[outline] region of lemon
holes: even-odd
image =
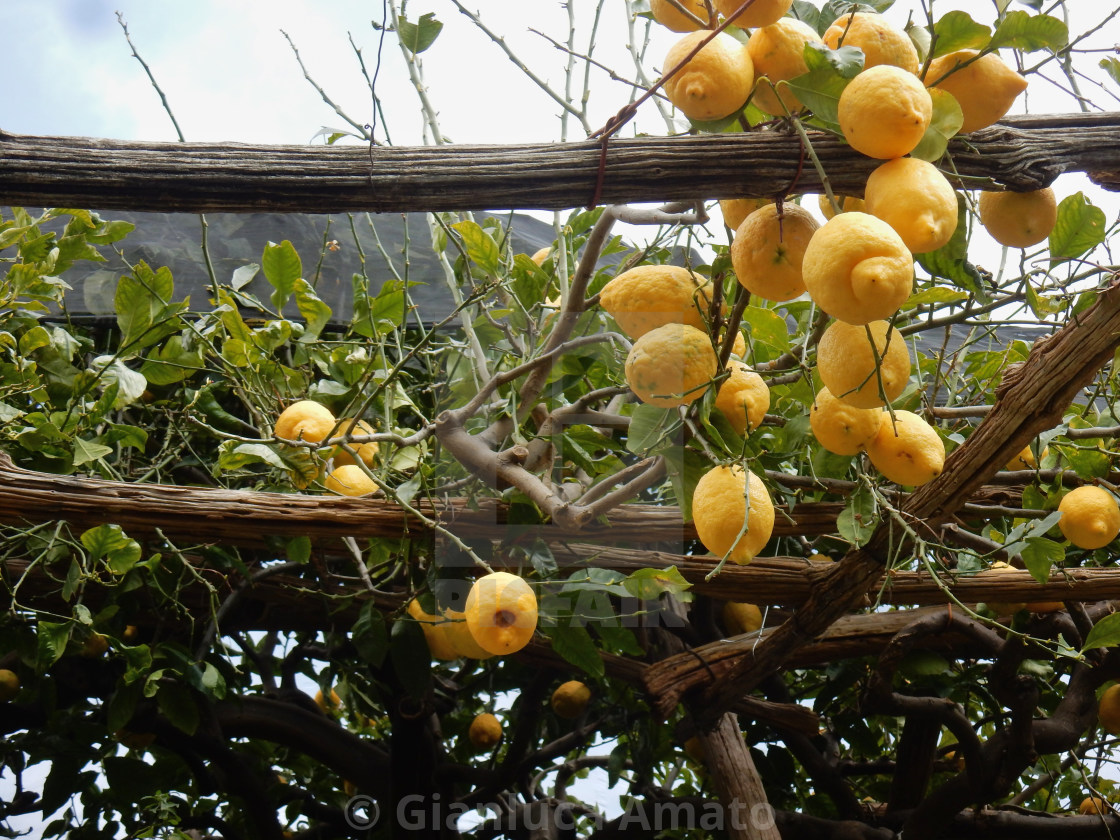
[[[810,424],[813,434],[825,449],[837,455],[850,456],[862,451],[878,432],[880,421],[877,408],[857,408],[835,397],[827,387],[822,387],[817,393],[810,412]]]
[[[774,23],[781,19],[793,5],[793,0],[756,0],[748,8],[733,19],[732,23],[741,28],[763,27]],[[714,5],[719,12],[725,17],[730,17],[742,4],[742,0],[715,0]]]
[[[768,204],[773,204],[772,199],[760,198],[741,198],[737,199],[720,199],[719,203],[725,224],[731,231],[736,231],[746,217],[756,210]]]
[[[865,203],[863,199],[850,196],[845,196],[837,195],[835,197],[840,208],[840,213],[853,211],[862,212],[866,212]],[[833,208],[832,203],[828,199],[827,195],[821,194],[818,197],[818,205],[820,210],[827,220],[831,219],[836,213]]]
[[[671,407],[688,404],[700,397],[717,371],[717,358],[709,336],[704,332],[687,325],[672,323],[654,329],[643,335],[633,344],[625,363],[625,375],[630,388],[643,402],[660,407]]]
[[[379,487],[366,473],[362,468],[355,464],[348,464],[335,468],[329,473],[324,481],[324,485],[327,490],[346,496],[362,496],[379,491]]]
[[[1081,816],[1104,816],[1112,813],[1110,803],[1106,800],[1095,795],[1091,795],[1083,800],[1080,804],[1078,811]]]
[[[1120,735],[1120,684],[1114,684],[1102,693],[1098,702],[1098,724],[1106,731],[1114,735]]]
[[[807,210],[796,204],[784,203],[780,214],[776,204],[769,204],[756,210],[745,218],[736,231],[731,248],[732,264],[741,285],[752,293],[768,300],[782,302],[794,299],[805,292],[802,270],[804,254],[819,224]]]
[[[987,606],[998,615],[1011,615],[1022,610],[1027,606],[1025,602],[994,602],[988,601]],[[1003,561],[997,561],[989,568],[988,573],[1004,574],[1016,571],[1015,567]]]
[[[692,20],[682,13],[667,0],[650,0],[650,9],[655,20],[662,25],[675,32],[691,32],[701,28],[701,24]],[[679,0],[680,5],[696,16],[701,21],[708,21],[708,13],[702,0]]]
[[[984,191],[979,194],[978,207],[981,224],[998,243],[1010,247],[1028,248],[1048,238],[1057,221],[1057,207],[1055,195],[1050,187],[1034,191],[1022,192],[1000,191]]]
[[[366,421],[349,418],[345,418],[338,423],[339,434],[353,436],[370,435],[374,433],[374,429]],[[370,442],[350,444],[350,448],[356,452],[360,460],[368,466],[372,466],[374,462],[380,446],[375,440]],[[333,457],[335,466],[340,466],[357,463],[353,456],[339,446],[335,449]],[[338,444],[342,442],[342,437],[332,438],[330,442]]]
[[[747,46],[754,66],[756,85],[752,102],[762,110],[777,117],[799,110],[803,105],[788,85],[777,85],[781,81],[787,81],[809,72],[804,55],[804,48],[807,43],[821,43],[821,38],[814,29],[803,22],[793,18],[783,18],[776,22],[758,29],[751,35]],[[764,76],[770,83],[761,81]]]
[[[936,250],[949,242],[956,229],[958,220],[958,204],[955,192],[947,179],[932,163],[916,158],[907,157],[887,161],[876,168],[869,177],[865,189],[866,211],[888,223],[900,236],[912,254],[921,254]]]
[[[472,745],[478,749],[490,749],[497,745],[502,736],[502,725],[496,716],[490,713],[483,713],[476,716],[472,721],[468,730],[468,737]]]
[[[423,633],[432,657],[442,661],[449,661],[457,658],[458,654],[447,635],[445,628],[446,623],[442,617],[428,613],[423,608],[417,599],[412,599],[409,604],[407,610],[409,615],[418,622]]]
[[[859,73],[845,86],[838,103],[838,121],[845,139],[854,149],[872,158],[889,159],[901,157],[911,152],[921,140],[932,119],[932,99],[920,80],[912,73],[892,65],[877,65]]]
[[[285,408],[277,418],[274,428],[275,437],[285,440],[315,442],[321,442],[331,431],[336,423],[333,413],[322,404],[309,400],[301,400]]]
[[[722,611],[723,624],[729,635],[740,635],[757,631],[762,627],[763,616],[760,608],[754,604],[738,602],[725,602]]]
[[[874,467],[890,481],[900,485],[920,486],[936,478],[942,471],[945,459],[944,443],[932,426],[919,416],[908,411],[896,410],[892,421],[891,412],[882,411],[879,432],[867,446],[867,453]]]
[[[770,406],[770,391],[764,380],[746,364],[740,361],[730,360],[727,365],[730,375],[720,385],[715,402],[715,407],[721,411],[738,434],[745,436],[748,432],[758,428]]]
[[[494,572],[477,578],[468,595],[464,612],[468,629],[481,648],[495,655],[503,655],[516,652],[528,644],[536,629],[538,617],[537,599],[530,586],[522,578],[507,572]]]
[[[1008,112],[1015,100],[1028,87],[1028,81],[1007,64],[996,53],[987,53],[977,59],[977,50],[962,49],[934,59],[930,64],[925,77],[932,86],[952,94],[961,106],[964,119],[960,132],[967,133],[994,124]]]
[[[536,251],[530,258],[537,266],[541,266],[548,259],[552,252],[552,248],[549,246],[545,246]]]
[[[720,33],[708,43],[677,72],[665,82],[663,89],[674,106],[693,121],[719,120],[738,111],[748,98],[755,80],[752,61],[745,45],[727,33]],[[683,61],[710,32],[703,30],[684,35],[668,52],[663,68],[666,73]]]
[[[709,280],[683,267],[670,265],[642,265],[630,269],[616,276],[601,289],[599,298],[600,304],[614,319],[625,334],[632,339],[636,339],[653,329],[671,323],[686,324],[700,330],[707,330],[706,317],[709,309],[711,284]]]
[[[342,704],[341,698],[333,688],[330,690],[329,701],[321,689],[317,691],[313,698],[315,703],[324,714],[328,714],[341,708]]]
[[[914,75],[919,72],[919,58],[915,45],[906,32],[894,26],[882,15],[871,12],[852,12],[838,18],[825,32],[823,37],[824,43],[832,49],[842,46],[859,47],[864,54],[864,69],[880,65],[894,65]]]
[[[802,264],[802,277],[809,295],[824,311],[833,317],[851,324],[863,324],[892,316],[912,293],[914,276],[913,257],[902,238],[885,222],[870,214],[852,211],[840,214],[829,220],[814,233],[806,249]]]
[[[1072,490],[1063,497],[1058,508],[1062,515],[1058,522],[1061,532],[1075,546],[1085,549],[1096,549],[1108,545],[1120,532],[1120,507],[1111,493],[1103,488],[1095,485],[1083,485]]]
[[[21,683],[19,676],[13,671],[9,669],[0,669],[0,702],[8,702],[18,695],[20,689]]]
[[[562,684],[553,692],[550,702],[551,707],[556,715],[562,718],[572,720],[579,718],[584,712],[590,700],[591,694],[590,689],[583,682],[576,680],[571,680]]]
[[[823,385],[839,400],[857,408],[876,408],[896,399],[903,391],[908,383],[912,362],[902,336],[885,321],[876,321],[864,326],[857,326],[838,321],[830,325],[820,339],[817,349],[817,366]]]
[[[471,659],[480,660],[489,659],[494,655],[480,646],[472,635],[465,619],[465,613],[448,609],[443,611],[444,622],[440,625],[450,645],[457,655]]]
[[[716,467],[704,474],[696,485],[692,500],[693,520],[700,540],[708,551],[739,564],[749,563],[765,546],[773,532],[775,514],[773,504],[764,483],[752,472],[738,465]]]

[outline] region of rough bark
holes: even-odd
[[[602,145],[597,141],[519,146],[369,147],[361,146],[257,146],[233,144],[130,142],[88,138],[23,136],[0,132],[0,204],[23,206],[68,206],[174,212],[389,212],[493,209],[563,209],[597,203],[655,202],[822,191],[815,168],[807,163],[796,133],[774,130],[738,134],[614,139],[607,144],[604,181],[597,185]],[[1120,113],[1097,113],[1009,119],[950,143],[955,169],[973,188],[1003,184],[1017,190],[1040,189],[1064,172],[1081,171],[1106,189],[1120,190]],[[836,191],[861,196],[866,178],[879,162],[858,154],[836,137],[811,132],[811,141]]]

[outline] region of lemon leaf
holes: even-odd
[[[1100,60],[1098,66],[1104,70],[1112,79],[1115,83],[1120,84],[1120,59],[1110,56]]]
[[[1097,648],[1112,647],[1120,643],[1120,613],[1114,613],[1103,618],[1094,625],[1087,636],[1080,652],[1084,653]]]
[[[632,573],[623,581],[623,585],[632,596],[644,601],[656,600],[663,594],[668,593],[684,600],[692,600],[687,590],[692,586],[674,565],[666,569],[647,568],[638,570]]]
[[[992,37],[990,27],[974,21],[968,13],[961,11],[950,11],[941,17],[934,25],[934,43],[933,58],[951,53],[961,49],[982,49],[987,46]],[[936,79],[930,79],[926,82],[936,82]]]
[[[1065,560],[1065,549],[1062,544],[1044,537],[1029,537],[1020,553],[1022,559],[1026,567],[1033,577],[1040,583],[1047,583],[1052,566]]]
[[[963,112],[957,100],[951,93],[935,88],[928,89],[933,105],[931,121],[918,145],[911,153],[913,157],[932,162],[938,161],[945,153],[949,140],[957,134],[963,125]]]
[[[967,211],[963,198],[958,193],[958,222],[956,230],[948,243],[937,250],[916,256],[917,263],[932,276],[944,278],[952,282],[958,287],[976,296],[981,303],[985,303],[989,300],[984,287],[984,277],[980,272],[967,258]]]
[[[594,677],[603,677],[606,669],[591,636],[586,628],[576,625],[568,626],[557,626],[550,629],[548,633],[553,649],[567,661]]]
[[[874,532],[879,522],[876,501],[873,493],[867,488],[861,485],[852,495],[839,515],[837,522],[840,536],[856,547],[864,545]]]
[[[295,290],[297,281],[302,277],[302,264],[296,249],[288,239],[278,244],[271,242],[267,243],[262,256],[261,265],[266,278],[274,290],[270,300],[279,312]]]
[[[1064,198],[1058,206],[1057,220],[1049,238],[1049,247],[1052,261],[1077,257],[1100,245],[1105,239],[1106,218],[1104,211],[1093,205],[1081,191]]]
[[[864,53],[859,47],[847,46],[842,46],[836,49],[831,49],[821,43],[807,42],[803,49],[803,57],[810,72],[832,68],[845,78],[850,79],[864,69],[865,61]]]
[[[1033,15],[1020,9],[1006,15],[1000,22],[991,39],[989,47],[993,50],[1003,47],[1008,47],[1029,52],[1046,49],[1055,52],[1067,45],[1069,38],[1068,26],[1062,21],[1049,15]]]
[[[644,454],[656,446],[670,435],[670,431],[679,421],[679,416],[675,410],[658,407],[646,404],[640,404],[635,407],[627,433],[627,450],[636,454]]]
[[[416,24],[411,23],[403,16],[399,16],[397,22],[397,30],[401,44],[410,52],[415,55],[423,52],[431,46],[439,35],[443,28],[443,23],[437,20],[434,13],[424,13]]]

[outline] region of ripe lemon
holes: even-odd
[[[825,44],[834,50],[840,45],[860,48],[864,54],[864,69],[880,65],[893,65],[915,75],[919,69],[919,58],[915,45],[906,32],[896,27],[880,14],[869,12],[853,12],[838,18],[825,32],[823,38]]]
[[[700,29],[702,25],[685,16],[667,0],[650,0],[650,9],[655,20],[662,25],[675,32],[690,32]],[[708,21],[708,13],[702,0],[679,0],[680,4],[702,21]]]
[[[555,714],[562,718],[572,720],[579,718],[585,711],[591,696],[591,691],[585,684],[577,680],[572,680],[564,683],[557,688],[552,695],[550,703]]]
[[[665,82],[663,89],[674,106],[693,121],[719,120],[734,113],[742,107],[750,94],[754,81],[753,65],[746,46],[730,35],[722,32],[700,50],[684,67]],[[683,61],[710,32],[703,30],[684,35],[668,52],[663,67],[666,73]]]
[[[857,408],[835,397],[828,387],[822,387],[817,393],[810,412],[810,424],[813,434],[825,449],[837,455],[850,456],[861,452],[879,431],[880,413],[876,408]]]
[[[447,623],[442,617],[426,612],[417,599],[411,599],[407,609],[409,615],[418,622],[423,633],[432,657],[441,661],[449,661],[457,658],[458,654],[447,635],[445,627]]]
[[[945,459],[945,448],[942,439],[929,423],[919,416],[908,411],[896,410],[892,421],[891,413],[883,410],[880,420],[880,431],[867,446],[867,453],[874,467],[890,481],[900,485],[920,486],[932,480],[942,472]]]
[[[352,418],[346,418],[338,422],[338,430],[340,434],[353,436],[370,435],[375,431],[370,424],[365,421]],[[372,466],[380,447],[376,441],[348,444],[355,451],[362,462],[368,466]],[[356,464],[354,457],[339,446],[334,451],[333,459],[336,467],[351,464]],[[341,444],[342,437],[331,438],[331,443]]]
[[[891,402],[901,394],[908,383],[912,362],[902,336],[885,321],[876,321],[864,326],[858,326],[836,321],[828,327],[818,343],[817,354],[817,367],[823,384],[838,400],[857,408],[876,408]]]
[[[19,675],[9,669],[0,669],[0,702],[7,702],[13,699],[18,693],[20,689],[21,683]]]
[[[1010,470],[1022,470],[1029,469],[1033,470],[1038,468],[1038,460],[1029,445],[1008,462],[1005,469]],[[1049,451],[1048,447],[1044,447],[1039,457],[1044,458],[1048,455]]]
[[[1120,507],[1111,493],[1103,488],[1095,485],[1083,485],[1072,490],[1063,497],[1058,508],[1062,515],[1058,522],[1061,532],[1073,545],[1085,549],[1096,549],[1108,545],[1120,532]]]
[[[762,627],[763,616],[760,608],[754,604],[738,602],[725,602],[722,612],[722,618],[724,626],[729,635],[740,635],[757,631]]]
[[[643,402],[660,407],[671,407],[689,404],[700,397],[717,372],[717,357],[708,334],[688,325],[673,323],[659,327],[643,335],[633,344],[625,363],[625,375],[630,388]]]
[[[494,655],[480,646],[471,633],[463,612],[448,609],[443,611],[444,622],[440,625],[451,647],[457,655],[470,659],[481,660],[489,659]]]
[[[548,259],[552,252],[552,248],[549,246],[544,246],[537,251],[529,258],[538,266],[540,266]]]
[[[736,231],[731,248],[732,264],[741,285],[752,293],[768,300],[782,302],[792,300],[805,292],[802,270],[804,254],[819,225],[811,213],[796,204],[785,203],[780,214],[776,204],[769,204],[753,212],[745,218]]]
[[[1048,238],[1057,221],[1057,205],[1055,196],[1051,187],[1035,191],[1022,192],[1000,191],[984,191],[980,193],[978,207],[981,224],[996,241],[1005,246],[1025,248],[1038,244]]]
[[[711,285],[709,280],[683,267],[668,265],[642,265],[630,269],[616,276],[603,287],[599,296],[600,304],[614,319],[625,334],[632,339],[637,339],[653,329],[671,323],[686,324],[700,330],[706,330],[710,301]]]
[[[331,432],[336,423],[333,413],[323,405],[311,400],[301,400],[285,408],[277,418],[274,428],[275,436],[284,440],[298,440],[319,443]]]
[[[764,380],[746,364],[740,361],[730,360],[727,365],[730,375],[720,385],[715,402],[715,407],[721,411],[735,430],[743,436],[760,426],[770,406],[770,391]]]
[[[733,340],[732,351],[732,355],[739,357],[740,359],[745,358],[747,350],[745,338],[741,332],[737,332]]]
[[[912,73],[892,65],[879,65],[862,71],[850,81],[841,94],[838,104],[838,121],[845,139],[854,149],[872,158],[889,159],[901,157],[911,152],[921,140],[932,119],[932,99],[920,80]]]
[[[736,231],[746,217],[756,210],[768,204],[773,204],[772,199],[760,198],[741,198],[737,199],[720,199],[719,203],[725,224],[730,230]]]
[[[917,158],[907,157],[887,161],[876,168],[868,178],[865,189],[866,212],[888,223],[900,236],[912,254],[921,254],[933,251],[948,243],[956,229],[958,221],[958,206],[956,194],[946,177],[931,163]]]
[[[109,643],[106,636],[99,633],[93,632],[86,637],[83,643],[80,651],[80,655],[87,658],[96,658],[101,656],[107,652],[109,648]]]
[[[341,698],[332,687],[330,693],[328,702],[321,689],[317,691],[314,697],[314,701],[324,714],[328,714],[341,708],[342,704]]]
[[[502,725],[496,716],[490,713],[483,713],[476,716],[469,725],[468,737],[472,745],[478,749],[491,749],[500,741],[502,734]]]
[[[347,496],[363,496],[380,490],[377,484],[357,464],[348,464],[334,468],[329,474],[324,481],[325,488],[332,492]]]
[[[1098,704],[1098,724],[1106,731],[1114,735],[1120,735],[1120,683],[1111,686],[1101,694]]]
[[[477,579],[469,592],[464,610],[467,627],[479,646],[489,653],[500,655],[514,653],[527,645],[535,632],[538,618],[537,599],[528,583],[516,575],[506,572],[493,572]]]
[[[802,263],[802,276],[808,294],[828,315],[851,324],[863,324],[892,316],[912,293],[914,276],[913,256],[902,239],[889,224],[867,213],[845,212],[829,220],[814,233],[806,249]]]
[[[968,133],[993,124],[1006,114],[1016,99],[1028,86],[1028,81],[1007,64],[996,53],[987,53],[979,58],[977,50],[963,49],[934,59],[930,64],[925,77],[932,86],[952,94],[961,106],[964,120],[960,132]]]
[[[840,208],[841,213],[854,211],[861,212],[866,212],[865,203],[863,199],[850,196],[843,196],[837,195],[835,197]],[[818,197],[818,205],[820,210],[827,220],[832,219],[836,214],[831,203],[828,199],[827,195],[821,194]]]
[[[789,11],[793,4],[793,0],[756,0],[751,5],[734,19],[732,23],[741,28],[765,27],[778,21]],[[719,12],[725,17],[732,15],[742,4],[742,0],[715,0],[714,5]]]
[[[1083,800],[1080,804],[1078,811],[1081,816],[1104,816],[1112,813],[1110,805],[1107,800],[1097,796],[1091,795]]]
[[[821,43],[821,38],[813,28],[799,20],[787,17],[756,30],[748,40],[748,50],[753,62],[756,79],[768,78],[770,83],[757,81],[752,102],[765,112],[777,116],[799,110],[803,105],[788,85],[777,85],[781,81],[787,81],[809,72],[804,56],[805,43]]]
[[[988,601],[986,605],[998,615],[1010,615],[1018,612],[1028,605],[1024,602],[994,602]],[[996,561],[989,569],[987,573],[1003,574],[1016,571],[1015,567],[1003,561]]]
[[[692,503],[693,520],[700,540],[710,552],[739,564],[747,564],[764,548],[772,534],[775,516],[773,503],[763,482],[752,472],[737,465],[716,467],[703,475],[695,487]]]

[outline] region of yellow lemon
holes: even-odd
[[[719,203],[725,224],[731,231],[736,231],[746,217],[756,210],[768,204],[772,204],[774,200],[766,198],[742,198],[738,199],[720,199]]]
[[[650,9],[655,20],[672,31],[681,33],[694,31],[701,28],[702,24],[692,20],[687,15],[683,14],[667,0],[650,0]],[[682,6],[702,21],[708,21],[708,14],[703,0],[677,0]]]
[[[274,428],[275,436],[284,440],[320,442],[330,433],[336,423],[333,413],[323,405],[311,400],[301,400],[285,408],[277,418]]]
[[[374,430],[367,421],[351,418],[346,418],[338,422],[338,430],[341,435],[357,436],[374,434]],[[359,459],[368,466],[373,466],[379,447],[376,441],[361,443],[353,443],[349,445],[357,454]],[[335,449],[333,458],[335,466],[341,466],[349,464],[356,464],[354,457],[340,446]],[[341,437],[331,438],[331,443],[339,444],[343,441]]]
[[[442,617],[427,613],[421,605],[418,599],[411,599],[407,609],[409,615],[418,622],[423,633],[432,657],[442,661],[449,661],[457,658],[458,654],[451,643],[445,630],[446,622]]]
[[[711,285],[709,280],[683,267],[670,265],[642,265],[630,269],[616,276],[603,287],[599,296],[600,304],[614,319],[625,334],[632,339],[636,339],[653,329],[671,323],[686,324],[700,330],[706,330],[709,307]]]
[[[799,110],[803,105],[788,85],[779,85],[779,81],[787,81],[809,72],[804,56],[804,48],[807,43],[821,43],[821,38],[813,28],[799,20],[787,17],[756,30],[748,40],[748,51],[753,62],[756,79],[756,84],[752,102],[765,112],[777,116]],[[761,81],[765,77],[770,83]]]
[[[514,653],[527,645],[535,632],[538,618],[537,599],[528,583],[516,575],[506,572],[493,572],[477,579],[469,592],[464,610],[467,627],[479,646],[490,653],[500,655]]]
[[[854,149],[872,158],[889,159],[901,157],[911,152],[921,140],[932,119],[932,99],[920,80],[912,73],[892,65],[878,65],[857,74],[842,91],[838,104],[838,121],[845,139]]]
[[[441,626],[447,639],[455,653],[462,657],[479,660],[489,659],[494,655],[480,646],[471,633],[463,612],[448,609],[442,612],[446,620]]]
[[[961,106],[964,119],[960,132],[967,133],[994,124],[1008,112],[1015,100],[1028,87],[1028,81],[1007,64],[996,53],[987,53],[977,59],[977,50],[963,49],[934,59],[930,64],[925,77],[932,86],[952,94]]]
[[[828,327],[818,343],[817,354],[817,367],[823,384],[837,399],[857,408],[874,408],[885,405],[900,396],[908,383],[911,367],[910,356],[902,336],[885,321],[876,321],[864,326],[857,326],[837,321]]]
[[[908,411],[896,410],[892,421],[891,412],[882,411],[879,432],[867,445],[867,453],[874,467],[889,480],[899,485],[920,486],[936,478],[942,471],[945,459],[944,443],[932,426],[919,416]]]
[[[835,397],[828,387],[822,387],[817,393],[810,412],[810,424],[813,434],[825,449],[837,455],[850,456],[862,452],[879,431],[880,413],[876,408],[857,408]]]
[[[530,258],[537,266],[540,266],[548,259],[552,252],[552,248],[549,246],[545,246],[534,253]]]
[[[333,688],[330,691],[329,700],[324,695],[322,689],[318,690],[313,698],[315,703],[324,714],[328,714],[341,708],[342,704],[341,698]]]
[[[1038,468],[1038,459],[1035,455],[1030,446],[1028,445],[1017,455],[1008,462],[1005,469],[1010,470],[1024,470],[1028,469],[1033,470]],[[1041,453],[1041,458],[1045,458],[1049,452],[1048,447],[1044,447]]]
[[[7,702],[13,699],[19,692],[21,684],[19,676],[13,671],[9,669],[0,669],[0,702]]]
[[[379,491],[379,487],[365,472],[362,468],[355,464],[348,464],[334,468],[324,480],[324,485],[327,490],[346,496],[362,496]]]
[[[1048,238],[1057,221],[1057,203],[1052,189],[1047,187],[1040,190],[1024,192],[998,191],[984,191],[980,193],[978,207],[981,224],[998,243],[1011,247],[1027,248],[1040,243]]]
[[[1120,684],[1114,684],[1103,692],[1098,702],[1098,723],[1106,731],[1114,735],[1120,735]]]
[[[722,618],[724,626],[729,635],[740,635],[757,631],[762,627],[763,616],[760,608],[754,604],[738,602],[725,602],[722,611]]]
[[[796,204],[784,203],[780,213],[776,204],[769,204],[748,215],[738,227],[731,248],[732,264],[741,285],[753,294],[777,302],[792,300],[805,292],[802,270],[804,255],[814,234],[819,228],[818,222],[808,211]]]
[[[756,0],[748,8],[733,19],[732,23],[741,28],[765,27],[778,21],[789,11],[793,4],[793,0]],[[730,17],[742,4],[742,0],[715,0],[714,5],[719,12],[725,17]]]
[[[1058,508],[1062,515],[1058,522],[1061,532],[1075,546],[1085,549],[1096,549],[1108,545],[1120,532],[1120,507],[1111,493],[1103,488],[1095,485],[1083,485],[1072,490],[1063,497]]]
[[[770,406],[770,391],[764,380],[746,364],[740,361],[730,360],[727,367],[731,374],[720,385],[715,402],[715,407],[721,411],[735,430],[742,436],[757,428],[762,422]]]
[[[551,697],[550,704],[555,714],[562,718],[572,720],[579,718],[585,711],[591,696],[591,691],[585,684],[577,680],[572,680],[564,683],[555,690]]]
[[[865,189],[866,211],[888,223],[900,236],[912,254],[921,254],[933,251],[948,243],[956,229],[958,220],[958,204],[956,194],[946,177],[931,163],[917,158],[907,157],[887,161],[876,168],[869,177]]]
[[[742,107],[750,94],[754,81],[753,65],[746,46],[730,35],[721,32],[707,44],[664,84],[663,89],[674,106],[693,121],[706,121],[722,119],[734,113]],[[664,62],[663,71],[667,73],[683,61],[710,32],[704,30],[687,34],[671,48]]]
[[[845,212],[829,220],[814,233],[806,249],[802,263],[802,276],[808,294],[828,315],[851,324],[863,324],[892,316],[912,293],[914,275],[913,256],[902,239],[889,224],[867,213]]]
[[[1081,816],[1104,816],[1112,813],[1111,807],[1108,801],[1095,795],[1091,795],[1083,800],[1080,804],[1078,811]]]
[[[696,485],[692,501],[693,520],[700,540],[710,552],[739,564],[749,563],[765,546],[773,532],[775,514],[772,501],[763,481],[752,472],[737,465],[716,467],[704,474]]]
[[[688,404],[701,397],[717,370],[717,358],[709,336],[704,332],[687,325],[672,323],[657,328],[643,335],[633,344],[625,362],[625,376],[630,388],[643,402],[661,407],[671,407]]]
[[[839,17],[826,31],[823,37],[824,43],[834,50],[840,45],[860,48],[864,54],[864,69],[880,65],[893,65],[915,75],[919,69],[919,58],[915,45],[905,31],[896,27],[880,14],[869,12],[854,12]]]
[[[469,725],[468,737],[472,745],[478,749],[491,749],[500,741],[502,734],[502,725],[496,716],[490,713],[483,713],[476,716]]]
[[[866,212],[865,204],[864,200],[857,197],[836,195],[835,197],[840,208],[840,213],[853,211],[862,212]],[[827,195],[821,194],[818,197],[818,205],[821,212],[827,220],[833,218],[836,212],[833,208],[832,203],[828,199]]]

